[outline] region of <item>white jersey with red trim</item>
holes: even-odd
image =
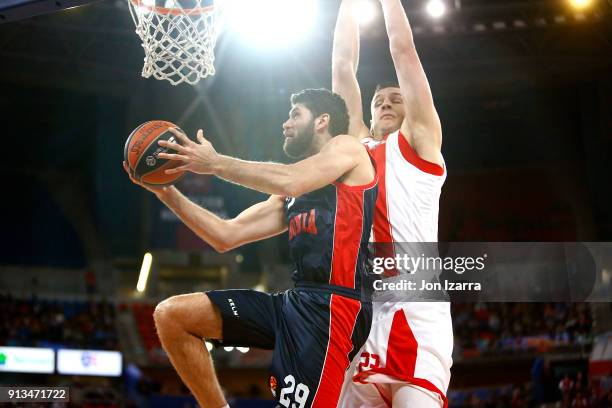
[[[408,384],[421,389],[432,396],[435,405],[447,406],[446,393],[450,379],[450,369],[452,362],[453,336],[449,302],[422,302],[388,301],[373,303],[373,324],[368,339],[356,356],[347,372],[342,395],[338,407],[365,408],[391,407],[394,387],[398,384]],[[427,161],[418,156],[400,131],[388,135],[383,141],[363,140],[375,160],[379,179],[379,188],[372,236],[375,243],[393,243],[391,247],[396,248],[404,243],[437,242],[439,200],[442,186],[446,178],[446,168]],[[415,406],[413,401],[405,401],[406,406]]]
[[[377,169],[379,176],[379,193],[377,202],[373,233],[373,241],[380,243],[398,242],[402,243],[421,242],[437,242],[439,205],[439,199],[442,186],[446,178],[445,167],[421,159],[400,132],[396,131],[381,141],[370,139],[364,140],[377,164]]]

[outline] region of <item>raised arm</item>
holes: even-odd
[[[335,137],[323,147],[319,153],[292,164],[265,163],[244,161],[226,156],[221,156],[214,166],[214,174],[221,178],[265,193],[296,197],[318,189],[339,180],[349,183],[344,176],[356,167],[367,154],[362,145],[353,137],[346,135],[341,135]]]
[[[342,96],[346,103],[350,117],[349,134],[361,139],[370,135],[368,129],[364,123],[361,93],[357,78],[357,69],[359,57],[359,26],[353,11],[355,0],[342,0],[335,28],[332,58],[332,91]]]
[[[391,53],[406,109],[406,116],[402,125],[402,133],[407,137],[410,144],[423,159],[442,165],[442,158],[440,152],[442,140],[441,124],[435,108],[432,95],[427,78],[417,53],[410,25],[404,9],[400,0],[380,0],[382,5],[386,27],[389,39]]]
[[[160,145],[174,149],[178,154],[159,153],[160,158],[182,161],[187,164],[166,171],[168,174],[185,170],[200,174],[213,174],[228,181],[268,194],[293,197],[321,188],[338,180],[348,184],[367,184],[375,174],[368,155],[362,144],[350,135],[338,135],[325,144],[319,153],[292,164],[284,164],[246,161],[218,154],[208,140],[204,139],[202,132],[198,130],[197,144],[175,129],[170,129],[182,144],[160,141]]]

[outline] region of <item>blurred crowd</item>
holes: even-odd
[[[593,322],[589,306],[581,303],[452,303],[456,355],[464,358],[532,352],[569,351],[577,347],[589,347],[593,340]],[[118,349],[118,338],[115,325],[117,309],[120,313],[132,311],[138,331],[147,350],[155,349],[158,342],[152,319],[153,305],[141,304],[115,306],[105,300],[58,300],[40,299],[36,297],[21,298],[0,294],[0,308],[4,317],[0,321],[0,345],[108,349]],[[602,390],[599,383],[586,378],[585,368],[564,373],[552,368],[545,358],[536,358],[532,371],[532,382],[491,388],[449,391],[450,407],[504,407],[513,408],[534,406],[555,408],[612,407],[612,390]],[[124,403],[128,406],[170,406],[172,402],[186,407],[193,402],[186,388],[176,389],[176,381],[160,383],[139,374],[133,380],[133,392],[128,392],[127,399],[121,402],[123,392],[117,384],[92,384],[81,386],[79,406],[98,408],[113,408]],[[254,386],[244,395],[235,395],[249,402],[269,397],[267,391]]]
[[[467,391],[451,391],[448,393],[449,405],[454,408],[515,408],[533,406],[530,389],[530,383],[523,385],[517,385],[489,388],[478,389]]]
[[[452,308],[455,343],[455,356],[467,358],[480,355],[530,351],[544,352],[554,349],[581,346],[592,342],[592,318],[587,303],[453,303]],[[25,299],[0,294],[0,309],[6,317],[0,321],[0,345],[19,346],[42,346],[46,344],[58,344],[64,346],[82,348],[117,349],[118,345],[115,323],[115,307],[107,301],[44,300],[33,297]],[[151,317],[146,322],[154,333]]]
[[[463,358],[482,356],[490,357],[529,352],[570,351],[583,346],[588,349],[593,340],[593,318],[588,304],[580,303],[452,303],[452,310],[455,339],[455,356]],[[118,335],[116,329],[116,313],[133,312],[135,323],[146,350],[152,351],[159,346],[152,319],[153,304],[115,305],[103,300],[67,300],[40,299],[36,297],[22,298],[0,293],[0,309],[4,315],[0,322],[0,346],[61,347],[96,349],[118,349]],[[479,389],[450,390],[448,397],[451,407],[479,408],[498,407],[516,408],[523,407],[570,408],[592,407],[597,408],[612,407],[612,390],[602,388],[599,383],[586,377],[586,370],[564,372],[547,364],[545,358],[536,358],[532,371],[532,381],[521,384]],[[195,406],[188,390],[175,381],[159,381],[140,376],[134,383],[133,392],[126,392],[125,377],[116,383],[95,383],[78,387],[73,384],[75,406],[90,408],[114,408],[120,406]],[[268,390],[253,385],[242,394],[233,395],[245,403],[267,404]],[[232,353],[222,353],[222,357],[228,358]],[[251,355],[236,353],[240,358]]]
[[[584,303],[467,303],[453,303],[452,308],[456,355],[466,357],[489,353],[533,351],[544,352],[554,348],[578,346],[593,342],[592,319],[588,305]]]
[[[11,346],[36,346],[47,347],[56,345],[74,348],[88,348],[112,350],[118,348],[118,340],[115,325],[115,313],[114,306],[104,300],[100,301],[46,300],[33,297],[26,299],[16,298],[10,295],[0,295],[0,309],[4,315],[0,322],[0,345]]]
[[[467,391],[449,391],[449,406],[456,408],[520,408],[529,407],[552,408],[612,408],[612,389],[604,391],[598,382],[589,380],[580,371],[573,375],[566,374],[559,382],[555,382],[550,390],[550,395],[543,396],[539,391],[537,383],[528,383],[520,385],[511,385],[502,387],[478,389]]]
[[[574,375],[566,374],[562,378],[557,385],[557,392],[560,397],[560,406],[563,408],[607,408],[612,407],[612,389],[604,390],[598,381],[593,381],[581,372],[579,372]]]

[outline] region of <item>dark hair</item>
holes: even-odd
[[[386,88],[400,88],[398,82],[394,81],[386,81],[384,82],[378,83],[375,89],[375,94],[379,91]]]
[[[349,126],[349,117],[348,110],[344,101],[341,96],[323,87],[318,89],[306,89],[292,95],[291,102],[294,105],[300,103],[307,107],[312,113],[314,118],[326,113],[330,115],[329,128],[329,132],[332,136],[336,136],[340,134],[347,134]]]

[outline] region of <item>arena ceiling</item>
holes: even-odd
[[[560,1],[523,1],[456,0],[454,9],[441,21],[433,21],[423,13],[418,1],[405,1],[416,38],[418,50],[430,77],[444,90],[484,90],[529,81],[556,83],[584,78],[605,77],[612,68],[612,2],[602,1],[586,12],[576,13],[559,6]],[[133,86],[140,73],[143,53],[125,0],[84,0],[52,1],[8,0],[0,4],[0,73],[4,82],[66,88],[121,95]],[[333,27],[337,11],[337,1],[321,1],[321,16],[316,35],[305,44],[298,44],[291,52],[291,58],[308,61],[309,74],[326,85],[329,81],[329,66]],[[247,50],[230,36],[222,35],[217,46],[217,71],[228,78],[251,75],[256,79],[277,74],[276,67],[287,63],[287,53],[267,53],[268,66],[255,74],[245,67],[255,51]],[[368,78],[393,75],[387,49],[383,23],[379,23],[364,31],[360,76],[367,84]],[[87,3],[81,7],[66,8]]]

